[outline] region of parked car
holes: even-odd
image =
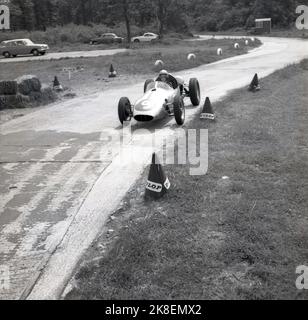
[[[43,55],[49,50],[49,46],[45,44],[37,44],[33,43],[30,39],[17,39],[13,40],[10,40],[1,42],[0,45],[0,54],[6,58],[15,57],[19,55],[26,55],[31,54],[35,56]]]
[[[144,35],[136,37],[133,37],[131,41],[135,43],[144,42],[151,42],[156,40],[160,37],[157,34],[153,33],[145,33]]]
[[[113,33],[106,33],[104,34],[103,34],[99,37],[91,39],[90,43],[91,45],[102,44],[120,43],[122,43],[124,40],[124,38],[120,37]]]

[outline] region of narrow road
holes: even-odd
[[[9,271],[9,287],[0,290],[0,299],[54,299],[59,298],[81,256],[102,229],[106,220],[138,177],[147,164],[152,152],[151,148],[133,150],[141,156],[137,164],[121,163],[117,154],[109,156],[110,142],[102,132],[109,128],[112,132],[120,130],[117,114],[117,103],[120,96],[127,96],[133,101],[141,95],[143,90],[143,82],[124,88],[111,90],[92,96],[79,98],[42,109],[6,123],[0,126],[0,189],[1,193],[0,206],[0,266],[5,266]],[[261,78],[291,63],[296,63],[308,56],[308,42],[303,40],[272,38],[261,38],[264,45],[250,53],[179,73],[186,79],[197,77],[201,84],[203,100],[208,95],[213,102],[225,95],[228,91],[248,85],[256,71]],[[158,123],[150,126],[158,128],[162,132],[176,127],[174,119],[170,118],[170,122]],[[187,118],[192,117],[201,108],[187,108]],[[151,138],[150,132],[146,138]]]
[[[0,63],[10,63],[28,61],[34,61],[38,60],[41,61],[52,60],[56,60],[68,58],[94,57],[105,56],[116,55],[114,54],[122,53],[127,51],[127,49],[111,49],[109,50],[103,50],[81,51],[69,52],[49,53],[45,54],[47,55],[41,56],[19,56],[15,58],[0,58]]]

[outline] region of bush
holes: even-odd
[[[41,83],[39,79],[35,76],[29,75],[25,75],[27,76],[23,76],[16,79],[18,86],[18,90],[21,94],[25,95],[29,95],[32,92],[40,92],[41,90]]]
[[[26,103],[28,100],[27,98],[22,96],[23,95],[17,94],[19,95],[0,95],[0,110],[3,109],[26,108],[25,107]]]
[[[1,81],[0,84],[0,95],[13,95],[17,94],[17,82],[15,81]]]
[[[209,31],[213,32],[217,32],[218,30],[218,25],[216,20],[212,19],[210,20],[206,23],[206,29]]]

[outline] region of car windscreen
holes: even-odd
[[[24,40],[21,42],[25,45],[31,45],[34,43],[30,40]]]

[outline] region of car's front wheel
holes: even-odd
[[[134,42],[135,43],[140,43],[140,40],[139,39],[135,39]]]
[[[121,123],[122,124],[127,121],[130,121],[132,117],[132,109],[130,101],[127,97],[122,97],[119,102],[118,107],[118,113],[119,119]]]
[[[3,55],[5,58],[10,58],[11,56],[12,55],[8,52],[4,52]]]
[[[32,52],[32,53],[34,56],[38,56],[39,55],[39,51],[36,49],[35,48]]]
[[[200,103],[200,88],[199,81],[195,78],[191,78],[189,82],[189,94],[191,102],[193,105],[194,106],[198,106]]]
[[[174,114],[175,119],[178,125],[183,125],[185,121],[185,107],[183,98],[181,96],[177,96],[175,99],[173,104]]]

